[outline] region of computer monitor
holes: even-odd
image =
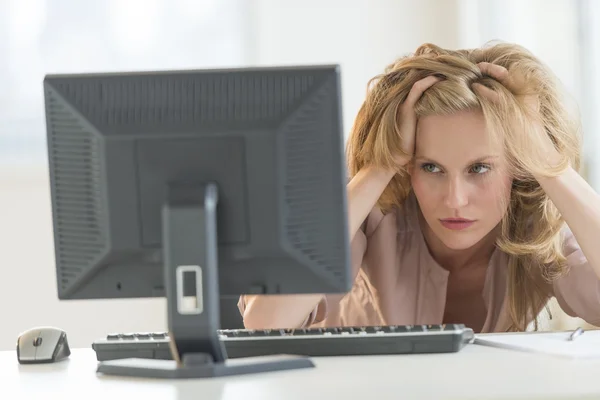
[[[244,68],[237,69],[47,75],[44,81],[46,121],[58,293],[59,299],[135,298],[161,296],[167,297],[168,323],[175,365],[142,364],[142,360],[120,360],[100,364],[99,372],[138,376],[181,377],[223,375],[313,365],[308,358],[232,367],[218,338],[219,320],[219,297],[254,294],[344,293],[352,288],[346,210],[346,179],[342,123],[339,66],[320,66]]]

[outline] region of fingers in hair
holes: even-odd
[[[477,64],[483,74],[487,75],[495,79],[504,84],[510,83],[508,81],[509,75],[508,71],[505,67],[498,65],[486,62],[481,62]]]
[[[499,94],[493,90],[480,83],[473,83],[472,86],[473,91],[477,94],[487,99],[492,102],[497,102],[499,99]]]
[[[405,102],[407,107],[413,107],[425,91],[436,83],[443,79],[437,76],[431,75],[414,83],[409,93]]]

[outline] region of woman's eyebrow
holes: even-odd
[[[480,157],[479,157],[467,163],[469,165],[480,163],[487,161],[491,161],[500,157],[496,155],[485,155]],[[443,168],[445,168],[442,164],[434,160],[433,158],[424,156],[417,156],[414,160],[429,162],[437,165]]]

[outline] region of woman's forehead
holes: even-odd
[[[485,120],[481,112],[473,111],[468,111],[449,115],[434,115],[420,118],[416,135],[416,157],[427,159],[450,165],[462,165],[476,160],[492,158],[497,159],[503,156],[503,145],[499,143],[487,132]]]

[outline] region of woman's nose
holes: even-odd
[[[459,178],[449,179],[446,200],[446,205],[448,208],[455,209],[462,208],[468,204],[468,196],[466,184],[464,181]]]

